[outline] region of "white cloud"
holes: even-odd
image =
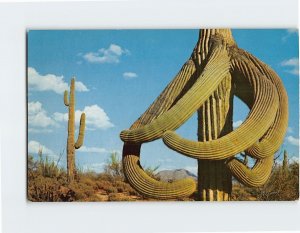
[[[243,122],[242,120],[237,120],[239,121],[233,122],[233,127],[236,128],[240,126]]]
[[[54,131],[51,129],[42,129],[30,128],[29,127],[28,132],[33,133],[50,133]]]
[[[292,28],[294,29],[287,29],[287,32],[290,34],[298,33],[298,29],[296,28]]]
[[[285,72],[287,72],[295,75],[299,75],[299,59],[297,57],[293,57],[295,58],[288,59],[281,62],[281,66],[291,68]]]
[[[59,158],[58,157],[52,150],[43,145],[40,142],[32,140],[28,142],[28,153],[34,154],[38,154],[40,148],[41,150],[42,148],[42,154],[45,155],[46,155],[55,159]]]
[[[75,81],[75,90],[81,92],[85,92],[90,90],[83,84],[83,83],[79,81]]]
[[[156,160],[160,163],[169,163],[173,161],[171,158],[163,158]]]
[[[83,146],[79,149],[78,150],[79,152],[88,153],[105,153],[110,152],[104,148],[96,147],[89,147]]]
[[[124,54],[129,54],[129,50],[121,48],[119,45],[113,44],[109,44],[111,45],[107,48],[102,48],[97,51],[98,52],[90,52],[83,55],[83,58],[87,61],[91,63],[101,63],[99,64],[106,63],[119,63],[120,61],[120,57]]]
[[[62,76],[57,76],[53,74],[49,74],[43,75],[39,74],[34,68],[30,67],[28,67],[28,85],[30,90],[39,91],[53,91],[58,94],[62,94],[65,90],[69,90],[69,84],[64,81],[64,77]],[[89,91],[89,90],[82,82],[76,81],[75,84],[76,90],[80,92]]]
[[[105,168],[106,163],[102,162],[104,163],[98,163],[84,164],[82,167],[82,169],[84,172],[89,171],[99,172],[103,172],[104,170],[104,166]]]
[[[299,59],[295,57],[287,60],[285,60],[280,64],[283,66],[298,66],[299,62]]]
[[[299,146],[299,138],[296,138],[292,136],[288,136],[286,139],[288,140],[286,141],[292,145]]]
[[[288,38],[292,36],[293,34],[297,34],[298,33],[298,29],[296,28],[292,28],[294,29],[287,29],[286,31],[287,33],[282,37],[282,41],[285,42],[286,42]]]
[[[123,75],[124,79],[128,80],[131,79],[137,78],[138,76],[136,73],[132,72],[124,72]]]
[[[38,102],[29,102],[28,105],[28,125],[31,132],[34,132],[34,128],[33,130],[32,127],[45,128],[51,126],[57,126],[56,122],[51,118],[52,117],[47,116],[47,112],[42,108],[42,104],[41,103],[37,101]]]
[[[103,109],[97,105],[93,105],[91,106],[87,106],[82,110],[84,111],[78,110],[75,113],[75,123],[78,125],[80,121],[80,116],[83,111],[86,115],[86,123],[87,129],[93,130],[94,129],[106,129],[115,126],[111,123],[109,118]],[[54,112],[54,119],[57,121],[68,121],[68,113],[60,113],[56,112],[55,114]]]

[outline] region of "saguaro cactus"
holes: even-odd
[[[85,126],[85,113],[82,113],[80,119],[80,124],[78,138],[76,142],[76,144],[74,139],[75,137],[75,80],[76,79],[72,78],[71,82],[69,99],[68,97],[68,93],[67,89],[64,93],[64,104],[69,108],[68,121],[68,128],[67,149],[67,174],[69,182],[72,182],[74,179],[76,174],[75,159],[75,149],[79,149],[82,146],[84,138]]]
[[[284,150],[284,156],[282,164],[282,168],[283,174],[285,174],[286,176],[288,169],[288,154],[286,150]]]
[[[279,77],[272,69],[249,53],[241,49],[237,46],[229,29],[206,29],[200,31],[198,40],[191,56],[174,79],[140,118],[136,120],[129,130],[122,131],[120,137],[124,141],[123,156],[124,173],[132,186],[143,195],[161,199],[170,199],[190,195],[195,191],[195,185],[192,180],[184,180],[171,183],[158,182],[150,177],[144,172],[139,163],[140,149],[142,143],[149,142],[161,138],[168,147],[184,155],[198,160],[198,200],[207,201],[225,201],[230,199],[232,184],[232,175],[243,184],[255,187],[263,185],[270,175],[273,163],[273,156],[283,142],[288,120],[288,101],[286,92]],[[174,131],[192,116],[195,111],[198,111],[198,141],[192,141],[180,137]],[[239,128],[233,130],[232,126],[233,102],[234,95],[241,99],[250,109],[249,115]],[[234,156],[242,152],[256,160],[255,165],[250,168],[242,161],[240,161]]]

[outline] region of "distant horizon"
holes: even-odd
[[[27,56],[28,88],[28,153],[37,158],[39,147],[43,147],[43,154],[55,162],[64,150],[59,166],[66,168],[67,114],[67,109],[63,102],[63,92],[69,88],[71,78],[76,76],[76,88],[75,92],[76,104],[76,134],[77,139],[79,117],[81,112],[86,112],[86,136],[82,147],[76,151],[76,163],[79,169],[101,172],[109,158],[111,152],[117,152],[120,158],[123,144],[119,137],[121,130],[127,129],[148,107],[175,76],[185,62],[189,57],[198,38],[198,30],[186,29],[178,30],[28,30],[28,52]],[[289,96],[289,126],[281,151],[286,149],[292,161],[299,161],[299,78],[298,31],[289,29],[262,29],[258,30],[248,29],[233,30],[233,35],[239,47],[244,49],[256,56],[275,70],[281,78]],[[148,143],[142,145],[141,160],[143,167],[159,167],[158,171],[165,170],[184,169],[197,175],[197,160],[186,157],[168,149],[160,140]],[[196,114],[176,131],[184,137],[196,140],[197,124]],[[234,98],[234,109],[233,126],[238,127],[247,116],[249,110],[240,100]]]

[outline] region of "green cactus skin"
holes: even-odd
[[[195,180],[187,179],[172,183],[164,182],[159,182],[154,179],[145,173],[142,168],[139,161],[141,145],[124,143],[123,152],[123,167],[124,173],[131,186],[135,188],[140,193],[145,196],[157,199],[174,199],[189,196],[195,192],[196,187]],[[184,64],[182,68],[171,83],[170,83],[152,105],[147,109],[143,115],[136,120],[130,128],[135,129],[147,124],[155,119],[160,115],[170,108],[182,94],[182,90],[195,78],[195,67],[193,62],[191,59]]]
[[[209,61],[205,67],[205,69],[195,83],[185,95],[171,108],[152,122],[140,128],[122,131],[120,135],[121,139],[125,142],[138,143],[149,142],[160,138],[166,130],[173,130],[177,128],[190,118],[194,112],[198,109],[209,96],[213,90],[215,90],[229,70],[229,58],[226,49],[222,46],[218,46],[212,53]]]
[[[154,180],[147,176],[140,167],[139,160],[141,143],[152,141],[162,137],[168,147],[184,155],[198,159],[198,186],[199,200],[208,201],[225,201],[230,199],[232,184],[232,175],[243,184],[253,187],[259,187],[267,181],[271,173],[274,153],[278,150],[284,139],[288,123],[288,97],[282,82],[276,73],[268,66],[249,53],[237,47],[229,29],[202,29],[199,34],[199,38],[190,59],[184,67],[193,62],[194,66],[192,74],[184,76],[182,70],[157,99],[138,120],[134,123],[130,129],[121,132],[121,139],[125,142],[123,152],[123,162],[125,174],[132,186],[145,195],[160,199],[174,198],[192,192],[187,188],[188,181],[180,182],[172,187]],[[198,142],[191,141],[181,138],[172,131],[180,126],[198,109]],[[243,124],[232,132],[232,123],[233,95],[237,96],[251,109],[248,117]],[[235,154],[245,151],[246,155],[256,159],[255,165],[251,168],[245,163],[235,158]],[[137,153],[133,148],[139,148]],[[180,86],[180,77],[183,81]],[[160,192],[156,192],[157,188]]]
[[[222,160],[233,156],[243,151],[248,148],[256,142],[258,138],[261,138],[269,128],[274,121],[278,104],[278,97],[275,88],[270,81],[254,73],[254,75],[244,76],[254,80],[249,81],[256,84],[253,91],[255,96],[255,101],[247,119],[245,121],[238,129],[218,139],[212,140],[205,142],[197,142],[181,138],[174,132],[168,131],[164,134],[163,139],[164,142],[169,148],[187,156],[198,159],[205,159]],[[212,124],[213,128],[216,124]]]
[[[85,113],[82,113],[81,115],[80,122],[80,126],[79,131],[78,138],[74,146],[76,148],[74,149],[79,149],[82,145],[84,140],[85,126]]]
[[[85,114],[83,113],[81,114],[80,125],[79,135],[76,144],[74,139],[75,135],[75,80],[76,79],[72,78],[71,83],[69,101],[68,98],[68,91],[64,91],[64,104],[69,108],[68,123],[68,128],[67,149],[67,171],[68,181],[71,182],[75,179],[76,174],[75,159],[75,149],[79,149],[82,146],[84,138],[85,126]]]
[[[164,90],[159,96],[142,115],[138,119],[130,128],[137,128],[141,126],[145,125],[152,121],[174,105],[186,92],[191,86],[195,81],[198,76],[197,75],[195,65],[191,57],[183,66],[179,72],[171,82]]]
[[[232,120],[233,110],[232,105],[233,101],[232,82],[232,77],[229,73],[222,81],[218,88],[198,111],[198,141],[207,141],[214,140],[223,136],[232,131]],[[231,174],[227,168],[224,160],[202,160],[198,159],[198,195],[197,199],[201,201],[229,201],[231,196],[232,178]]]
[[[234,158],[227,163],[227,165],[232,174],[238,181],[247,186],[252,187],[259,187],[266,183],[271,173],[273,164],[273,154],[271,154],[271,155],[265,158],[261,159],[257,159],[257,160],[253,168],[249,168],[242,162],[235,158]]]
[[[279,98],[279,107],[277,111],[276,117],[273,123],[269,129],[261,140],[245,151],[251,154],[256,158],[262,158],[266,157],[270,154],[274,154],[280,147],[283,142],[288,124],[288,97],[285,89],[279,76],[268,66],[256,58],[252,54],[246,53],[249,57],[250,61],[252,61],[255,66],[259,69],[261,73],[265,75],[274,85],[276,87]]]
[[[139,160],[140,149],[140,145],[128,145],[127,146],[125,142],[123,150],[123,163],[124,173],[128,181],[138,192],[144,196],[163,200],[164,199],[174,199],[186,197],[191,195],[195,192],[196,188],[196,184],[194,180],[190,178],[188,178],[177,181],[171,183],[158,181],[152,178],[141,168]]]

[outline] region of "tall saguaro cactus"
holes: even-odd
[[[273,163],[273,155],[279,148],[283,141],[287,127],[288,117],[288,100],[286,91],[278,75],[268,66],[249,53],[238,47],[229,29],[205,29],[200,31],[198,40],[191,56],[181,69],[177,75],[141,117],[137,119],[129,129],[121,132],[120,137],[124,141],[123,154],[123,163],[124,173],[132,186],[143,195],[159,199],[171,199],[191,195],[195,190],[196,186],[193,180],[185,179],[170,184],[152,179],[143,171],[139,161],[141,145],[161,138],[167,147],[181,154],[198,160],[198,200],[207,201],[226,201],[230,200],[232,185],[232,176],[245,185],[255,187],[263,185],[270,175]],[[187,121],[198,110],[198,141],[187,140],[176,134],[175,130]],[[248,117],[237,129],[233,130],[232,123],[233,107],[233,96],[240,98],[250,109]],[[255,165],[251,167],[239,160],[234,156],[242,152],[246,155],[256,159]]]
[[[68,181],[71,182],[74,180],[76,174],[75,157],[75,149],[79,149],[82,146],[84,138],[85,126],[85,113],[82,113],[80,119],[80,124],[78,138],[75,144],[75,88],[75,78],[72,78],[71,82],[69,99],[68,97],[68,93],[67,89],[64,93],[64,104],[68,107],[69,111],[68,118],[68,128],[67,149],[67,171]]]
[[[282,164],[282,170],[285,176],[287,174],[288,168],[288,154],[286,150],[284,150],[284,156]]]

